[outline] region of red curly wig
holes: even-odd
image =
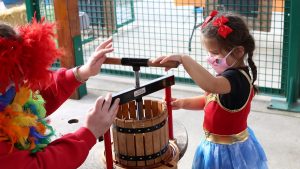
[[[56,35],[54,31],[55,25],[56,24],[45,22],[44,18],[39,22],[34,18],[31,24],[20,26],[17,30],[19,38],[14,38],[0,37],[0,91],[1,93],[5,92],[6,88],[10,83],[14,83],[17,88],[21,85],[27,86],[33,90],[37,90],[48,86],[50,82],[51,71],[49,69],[54,62],[62,55],[62,51],[56,47],[56,43],[55,41]]]

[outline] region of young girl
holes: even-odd
[[[96,138],[104,134],[110,126],[116,115],[118,107],[118,99],[111,106],[111,94],[107,95],[106,98],[99,97],[93,107],[89,110],[84,123],[82,127],[73,133],[69,133],[58,139],[50,143],[50,138],[53,134],[53,130],[45,118],[52,113],[64,102],[68,99],[77,87],[91,76],[98,74],[105,59],[105,54],[113,51],[112,44],[112,38],[107,40],[98,46],[96,50],[85,65],[71,69],[61,68],[54,72],[50,71],[51,64],[61,55],[61,51],[56,48],[53,25],[45,22],[39,23],[34,20],[32,24],[21,27],[16,31],[8,25],[0,23],[0,158],[1,168],[10,169],[75,169],[79,167],[85,160],[90,150],[96,142]]]
[[[251,102],[257,91],[254,83],[257,78],[257,69],[252,58],[255,47],[255,43],[244,21],[238,16],[228,13],[220,13],[213,11],[206,19],[201,28],[202,37],[202,41],[208,52],[207,61],[215,71],[217,76],[212,75],[199,64],[189,56],[176,54],[174,55],[159,57],[153,61],[163,63],[171,60],[180,62],[197,85],[206,91],[205,95],[197,97],[176,99],[173,99],[172,103],[173,109],[181,109],[200,110],[204,109],[204,120],[203,127],[205,134],[205,138],[198,147],[195,154],[193,164],[193,169],[263,169],[268,168],[265,154],[261,146],[258,142],[252,130],[247,125],[247,118],[250,111]],[[247,64],[243,61],[247,59]]]

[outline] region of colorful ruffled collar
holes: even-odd
[[[54,131],[45,118],[46,114],[46,111],[44,107],[45,102],[41,95],[36,92],[32,92],[29,88],[21,87],[17,93],[15,87],[11,86],[5,93],[0,96],[0,141],[10,142],[12,145],[11,152],[14,147],[20,150],[28,150],[34,153],[41,150],[45,147],[51,142],[50,137],[54,135]]]

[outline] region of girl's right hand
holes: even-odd
[[[158,63],[162,64],[169,61],[175,61],[180,63],[181,65],[182,61],[182,58],[183,54],[173,54],[165,56],[160,56],[152,60],[153,63]],[[165,70],[167,71],[171,68],[167,68]]]

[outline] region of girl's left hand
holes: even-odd
[[[182,61],[182,56],[184,55],[180,54],[170,54],[172,55],[164,56],[160,56],[151,61],[154,63],[158,63],[162,64],[167,62],[170,61],[176,61],[180,63],[181,65]],[[166,72],[167,71],[171,68],[165,68]]]
[[[182,108],[183,106],[183,100],[176,98],[172,98],[171,101],[172,110],[177,110]]]

